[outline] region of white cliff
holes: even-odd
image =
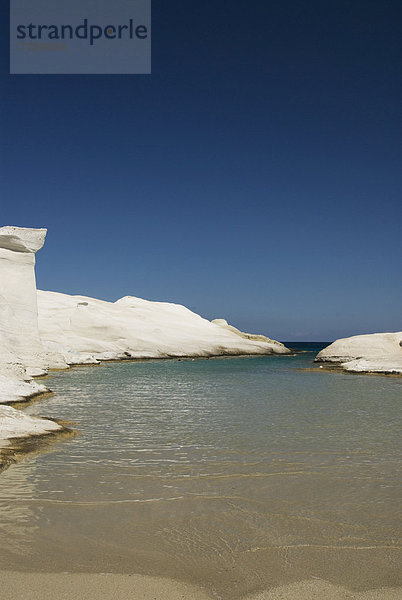
[[[47,387],[33,380],[31,376],[45,373],[49,365],[49,359],[40,339],[37,316],[37,298],[35,274],[35,254],[43,245],[47,230],[12,227],[1,227],[0,232],[0,404],[21,401],[46,391]],[[29,436],[33,434],[41,434],[62,428],[54,422],[29,417],[10,407],[0,406],[0,439]]]
[[[38,291],[39,328],[42,341],[48,351],[62,354],[67,364],[95,363],[102,360],[114,360],[132,358],[203,357],[226,355],[253,354],[285,354],[289,352],[283,345],[262,336],[245,335],[234,328],[220,326],[205,319],[181,305],[163,302],[154,302],[128,296],[113,303],[82,296],[71,296],[59,293]]]
[[[340,364],[342,368],[348,371],[355,372],[402,374],[402,332],[396,332],[394,333],[378,333],[354,336],[347,338],[339,339],[318,353],[315,360],[318,362],[328,362]]]
[[[37,312],[37,295],[35,275],[35,254],[43,245],[46,234],[46,229],[33,229],[13,227],[1,227],[0,232],[0,403],[20,400],[46,390],[45,386],[38,384],[32,380],[32,376],[46,373],[49,361],[39,335]]]
[[[2,368],[7,370],[11,369],[21,372],[21,366],[32,374],[42,374],[46,369],[47,365],[45,353],[39,336],[37,316],[37,304],[35,270],[35,254],[43,246],[46,234],[46,229],[32,229],[12,227],[1,227],[0,232],[0,342],[2,349],[1,364]]]

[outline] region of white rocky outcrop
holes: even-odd
[[[47,229],[34,229],[14,227],[1,227],[0,232],[0,404],[21,401],[47,391],[47,387],[33,380],[31,376],[45,373],[49,363],[49,358],[40,340],[37,316],[37,296],[35,276],[35,254],[43,245]],[[62,428],[54,422],[26,416],[22,413],[10,407],[0,406],[0,440],[15,437],[22,437],[41,434]]]
[[[37,316],[37,302],[35,272],[35,254],[43,245],[46,234],[46,229],[33,229],[13,227],[1,227],[0,232],[0,403],[18,401],[32,396],[47,389],[32,380],[32,376],[44,373],[47,365],[46,354],[39,335]]]
[[[281,346],[283,350],[287,348],[280,342],[272,339],[260,334],[255,334],[247,333],[243,332],[231,325],[224,319],[215,319],[210,322],[216,325],[234,333],[243,338],[248,340],[265,342],[270,344],[274,344],[278,351]],[[277,353],[285,353],[280,351]]]
[[[318,362],[324,362],[339,363],[345,370],[355,372],[366,372],[379,373],[402,374],[402,332],[394,333],[379,333],[353,336],[348,338],[339,339],[318,353],[315,360]]]
[[[262,336],[255,336],[244,334],[229,326],[225,327],[210,322],[181,305],[164,302],[153,302],[130,296],[125,297],[113,303],[82,296],[72,296],[61,293],[38,291],[39,328],[42,341],[48,351],[60,353],[68,364],[84,364],[106,360],[134,358],[199,357],[223,355],[256,354],[285,354],[289,352],[285,346]]]
[[[14,438],[25,438],[34,435],[41,435],[52,432],[58,431],[63,429],[63,427],[52,420],[35,417],[31,417],[25,414],[20,411],[8,406],[0,406],[0,440],[6,440]]]
[[[35,270],[35,254],[43,246],[46,234],[46,229],[34,229],[11,227],[1,227],[0,232],[0,338],[1,352],[0,363],[3,370],[13,369],[21,373],[21,366],[34,374],[41,374],[46,370],[47,364],[45,353],[39,336],[37,316],[37,304]]]
[[[358,373],[378,373],[387,374],[402,375],[402,358],[396,358],[378,357],[380,358],[370,360],[362,359],[358,359],[342,363],[341,367],[348,371]]]
[[[0,404],[16,402],[21,402],[40,394],[47,392],[48,388],[44,385],[30,379],[25,380],[11,372],[9,375],[0,375]]]

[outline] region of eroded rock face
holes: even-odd
[[[42,228],[43,229],[26,228],[11,226],[5,226],[0,229],[0,248],[7,249],[16,252],[27,253],[35,255],[36,252],[43,247],[48,229]]]
[[[338,339],[330,345],[319,352],[316,358],[316,362],[325,362],[340,363],[345,370],[356,372],[397,373],[402,373],[402,332],[397,332],[393,333],[378,333],[354,336],[347,338]]]
[[[48,351],[61,353],[68,364],[80,364],[103,360],[133,358],[192,357],[204,357],[220,355],[257,354],[283,354],[289,352],[283,345],[263,336],[243,334],[234,328],[226,328],[210,322],[183,306],[171,303],[150,301],[130,296],[125,297],[113,303],[81,296],[73,296],[52,292],[38,291],[39,323],[41,338]]]
[[[47,391],[45,386],[32,380],[31,376],[45,373],[48,366],[48,358],[39,337],[37,310],[37,295],[35,273],[35,253],[43,246],[46,235],[46,229],[36,229],[13,227],[1,227],[0,232],[0,403],[17,402]],[[0,406],[0,441],[18,437],[28,437],[32,435],[41,435],[63,429],[52,421],[29,416],[8,406]]]
[[[0,404],[20,401],[47,391],[47,387],[32,380],[31,375],[42,374],[48,366],[48,358],[40,340],[37,313],[37,296],[35,274],[35,253],[43,246],[46,235],[46,229],[34,229],[14,227],[1,227],[0,232]],[[62,427],[51,421],[28,416],[10,407],[0,405],[0,440],[33,435],[40,435],[62,429]]]
[[[37,313],[37,298],[35,272],[35,253],[43,246],[46,235],[46,229],[33,229],[7,226],[0,229],[0,369],[7,372],[11,369],[22,374],[25,366],[34,374],[40,374],[47,366],[46,355],[39,336]]]
[[[271,344],[275,344],[277,350],[276,353],[281,354],[289,354],[291,351],[287,348],[280,342],[272,339],[260,334],[255,334],[243,332],[231,325],[224,319],[215,319],[210,322],[216,325],[234,333],[243,338],[254,341],[260,341],[265,342]]]

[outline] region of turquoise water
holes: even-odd
[[[248,592],[289,581],[318,577],[358,589],[401,584],[398,566],[401,539],[398,512],[400,497],[400,429],[402,378],[352,375],[318,369],[313,365],[314,351],[293,356],[111,363],[54,373],[46,382],[56,394],[29,405],[25,412],[73,421],[78,434],[8,469],[0,478],[0,555],[3,566],[32,570],[139,573],[170,576],[199,583],[223,598],[236,598]]]

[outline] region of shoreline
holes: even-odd
[[[340,363],[331,362],[315,361],[315,366],[308,368],[302,368],[296,369],[302,372],[315,372],[317,373],[322,372],[344,374],[354,376],[377,376],[391,378],[402,378],[402,373],[393,372],[377,371],[356,371],[344,368]]]
[[[383,368],[381,370],[369,369],[365,370],[361,369],[356,369],[348,367],[348,362],[341,362],[328,360],[315,359],[313,364],[318,365],[308,370],[312,371],[324,370],[327,372],[340,372],[352,375],[376,376],[395,377],[402,377],[402,371],[394,370],[387,370]],[[351,363],[356,361],[350,361]]]
[[[62,420],[51,418],[46,418],[46,420],[51,421],[61,426],[62,429],[48,432],[37,435],[33,435],[22,437],[9,438],[5,440],[0,441],[8,445],[0,446],[0,476],[9,467],[23,459],[27,456],[33,454],[39,454],[45,451],[63,438],[74,437],[79,434],[74,430],[67,427],[68,423]]]

